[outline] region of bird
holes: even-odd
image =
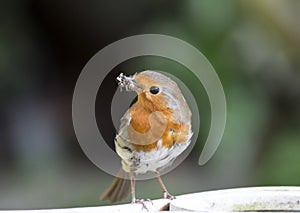
[[[156,71],[146,70],[127,77],[121,72],[116,79],[119,87],[128,91],[136,92],[137,96],[129,108],[125,113],[121,119],[119,130],[115,137],[115,148],[117,153],[121,159],[122,166],[113,182],[103,193],[100,198],[102,200],[108,200],[112,203],[124,200],[131,194],[132,199],[132,203],[141,203],[144,207],[144,202],[151,200],[147,199],[137,199],[135,195],[135,179],[137,175],[151,172],[155,174],[163,192],[163,198],[172,200],[176,197],[170,194],[160,176],[161,172],[172,164],[175,159],[188,147],[191,141],[192,133],[191,119],[192,113],[181,91],[176,83],[172,79],[161,73]]]

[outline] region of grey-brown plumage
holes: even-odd
[[[128,173],[124,172],[121,168],[118,174],[118,177],[116,177],[108,189],[101,195],[100,199],[103,200],[108,200],[112,203],[124,200],[125,199],[129,196],[131,189],[131,184],[129,179],[127,179]]]

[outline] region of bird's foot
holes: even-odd
[[[149,210],[146,205],[146,204],[144,203],[149,202],[153,205],[153,203],[151,199],[134,199],[136,198],[132,199],[132,203],[135,204],[141,204],[144,210],[145,208],[148,212]]]
[[[168,192],[167,191],[163,193],[163,197],[166,199],[168,199],[172,200],[176,198],[176,197],[172,195]]]

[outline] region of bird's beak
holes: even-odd
[[[140,93],[142,90],[141,86],[136,82],[134,76],[135,78],[135,75],[126,77],[123,73],[120,73],[120,74],[116,79],[120,88],[124,88],[128,91],[131,90],[129,91],[134,91],[138,93]]]

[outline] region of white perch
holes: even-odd
[[[177,199],[170,201],[165,199],[153,200],[153,206],[150,202],[146,204],[149,211],[150,212],[158,212],[164,209],[165,211],[188,212],[239,212],[243,211],[252,212],[262,211],[267,212],[295,212],[300,211],[300,187],[285,187],[255,187],[231,189],[211,191],[177,196]],[[142,208],[142,205],[138,204],[125,204],[121,205],[117,205],[93,207],[70,208],[60,209],[28,210],[20,210],[0,211],[0,213],[104,213],[127,212],[133,213],[138,212],[148,212],[148,211]]]

